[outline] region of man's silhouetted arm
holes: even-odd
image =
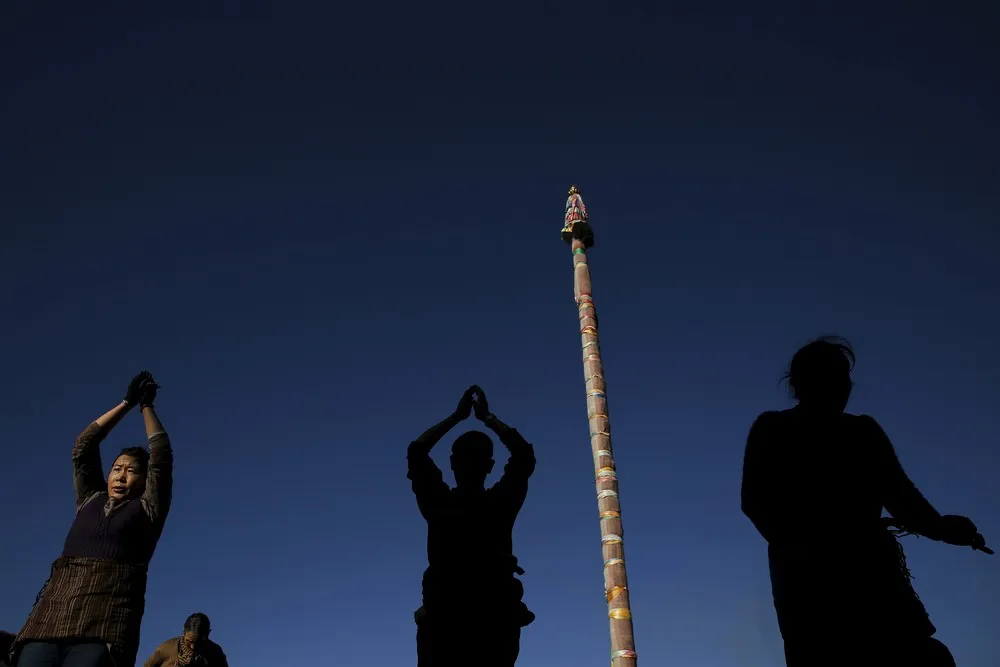
[[[776,524],[777,510],[777,503],[773,493],[774,483],[772,479],[774,464],[768,453],[774,444],[769,434],[769,425],[773,419],[772,413],[763,413],[755,421],[748,435],[743,465],[741,493],[741,509],[754,525],[760,534],[770,543],[777,538]]]
[[[517,430],[503,423],[490,412],[482,421],[485,425],[496,433],[500,441],[511,453],[501,478],[493,488],[508,497],[515,512],[519,511],[525,500],[528,490],[528,482],[535,469],[536,463],[533,446],[524,439]]]
[[[450,430],[463,419],[454,413],[428,429],[409,445],[408,452],[408,456],[424,457],[429,456],[431,450]]]
[[[450,487],[444,482],[442,472],[430,457],[431,449],[463,418],[456,414],[452,414],[444,420],[428,429],[409,445],[407,453],[408,469],[407,477],[411,480],[411,487],[417,499],[418,506],[425,518],[437,500],[448,493]]]
[[[893,517],[905,525],[908,530],[933,539],[939,539],[941,515],[922,494],[904,471],[889,438],[877,421],[869,416],[863,415],[879,464],[879,480],[883,497],[883,506]]]

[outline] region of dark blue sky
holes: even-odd
[[[795,347],[820,333],[843,333],[856,344],[858,388],[851,409],[880,419],[914,479],[942,511],[969,514],[993,542],[1000,542],[996,447],[999,418],[998,124],[996,9],[973,1],[925,15],[896,2],[894,11],[813,10],[756,2],[753,14],[716,2],[660,10],[610,5],[458,10],[324,10],[284,3],[107,3],[6,2],[0,8],[0,305],[0,428],[5,476],[0,498],[9,515],[0,565],[0,628],[18,630],[73,519],[68,451],[78,430],[119,400],[132,373],[149,367],[163,386],[158,409],[174,440],[177,459],[175,503],[152,567],[141,658],[195,610],[208,613],[233,664],[412,664],[425,531],[405,478],[405,445],[448,413],[468,384],[482,384],[496,413],[536,444],[539,465],[514,538],[535,623],[524,631],[519,667],[607,663],[608,635],[570,253],[559,237],[566,187],[580,183],[598,236],[591,262],[609,385],[638,651],[645,666],[750,667],[779,664],[780,648],[767,581],[764,544],[739,510],[740,469],[746,432],[757,413],[790,404],[777,381]],[[962,667],[988,667],[1000,662],[1000,560],[911,537],[906,543],[918,590]],[[108,440],[105,452],[142,440],[141,420],[132,415]],[[450,437],[435,455],[446,466]]]

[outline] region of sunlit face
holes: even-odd
[[[137,460],[124,454],[116,459],[108,476],[108,494],[111,499],[122,500],[138,497],[144,492],[146,479],[143,468]]]

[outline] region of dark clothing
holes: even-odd
[[[135,662],[145,602],[147,568],[169,511],[172,483],[172,450],[166,433],[153,434],[149,439],[149,461],[144,495],[139,499],[122,501],[111,500],[106,493],[99,448],[106,433],[94,422],[79,436],[73,449],[74,481],[77,503],[77,514],[65,541],[63,555],[53,563],[50,577],[41,591],[11,651],[13,655],[30,642],[90,642],[111,647],[117,667],[131,667]]]
[[[9,651],[17,635],[4,631],[0,631],[0,665],[10,665],[9,656]]]
[[[852,660],[865,653],[845,646],[850,641],[858,646],[924,640],[936,632],[912,587],[900,547],[880,522],[883,508],[912,526],[929,526],[937,514],[904,473],[888,438],[872,417],[844,414],[820,418],[797,409],[764,413],[756,420],[749,435],[744,462],[742,497],[743,510],[768,542],[769,563],[775,608],[789,666],[812,665],[819,650],[827,654],[842,646]]]
[[[149,457],[145,491],[138,501],[148,518],[154,540],[152,545],[146,543],[149,554],[144,559],[149,560],[161,533],[169,510],[172,497],[173,454],[168,436],[162,432],[151,435],[148,439]],[[106,436],[106,432],[95,422],[89,425],[78,437],[72,451],[74,474],[74,487],[77,511],[96,499],[102,504],[107,515],[114,514],[116,503],[107,497],[107,481],[104,475],[99,445]],[[74,535],[71,528],[70,536]]]
[[[86,502],[78,512],[64,542],[62,558],[83,558],[109,560],[114,562],[143,564],[149,562],[156,545],[156,534],[153,523],[139,500],[130,500],[114,503],[111,513],[106,512],[109,499],[108,494],[102,490]]]
[[[163,642],[144,663],[144,667],[228,667],[227,658],[221,646],[211,640],[205,639],[195,652],[191,652],[183,645],[181,637],[174,637]]]
[[[482,589],[512,591],[520,601],[519,584],[513,575],[524,573],[513,554],[512,535],[514,523],[527,494],[528,480],[535,467],[533,449],[515,429],[510,429],[500,438],[511,452],[502,477],[493,487],[469,492],[461,489],[451,489],[444,480],[442,472],[416,442],[408,450],[408,474],[420,510],[428,525],[428,566],[423,579],[424,606],[428,608],[435,606],[438,596],[450,601],[454,596],[483,598],[472,591]]]
[[[418,660],[421,667],[445,667],[447,655],[456,656],[464,664],[503,665],[511,667],[516,656],[521,628],[535,619],[522,601],[523,587],[515,575],[524,573],[513,554],[512,533],[516,518],[526,498],[529,478],[536,467],[533,449],[515,429],[505,429],[499,437],[511,453],[501,478],[492,488],[475,490],[451,489],[444,481],[442,473],[429,456],[428,447],[419,441],[412,443],[408,451],[408,474],[420,510],[428,525],[428,566],[422,584],[423,607],[414,615],[418,626]],[[506,662],[482,662],[494,654],[514,657]],[[472,655],[454,647],[468,642]],[[498,646],[507,646],[507,650],[493,650]]]
[[[115,667],[115,663],[107,646],[100,643],[82,643],[32,642],[25,645],[22,649],[17,663],[18,667]]]
[[[485,562],[513,573],[509,563],[513,560],[512,531],[517,516],[526,498],[529,478],[533,474],[536,463],[532,446],[514,429],[508,429],[500,438],[511,453],[501,478],[493,487],[469,492],[450,488],[443,478],[443,474],[420,443],[412,443],[408,450],[408,476],[420,510],[428,524],[428,561],[431,567],[465,566],[471,557],[476,562]]]
[[[138,646],[141,621],[144,612],[146,580],[146,566],[83,558],[60,558],[53,564],[50,576],[18,637],[14,650],[30,641],[89,641],[112,646],[128,661],[127,666],[133,664]]]
[[[518,657],[521,627],[513,624],[497,626],[488,619],[448,619],[442,624],[435,623],[432,619],[426,618],[418,622],[417,639],[418,667],[513,667]]]

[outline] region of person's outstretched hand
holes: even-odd
[[[475,384],[465,391],[454,413],[455,417],[461,420],[467,419],[472,413],[474,402],[474,398],[477,393],[481,391]]]
[[[969,518],[957,515],[941,515],[941,541],[957,546],[966,546],[989,552],[985,545],[985,540],[975,525]]]
[[[149,382],[143,384],[140,389],[139,402],[140,409],[148,407],[152,407],[156,397],[157,391],[160,387],[153,379],[151,375],[149,375]]]
[[[133,407],[139,404],[142,397],[148,389],[150,385],[155,385],[151,374],[147,371],[142,371],[135,376],[129,384],[123,400],[128,407]]]
[[[487,398],[483,390],[477,387],[477,391],[473,405],[474,413],[477,419],[484,422],[490,414],[490,412]]]

